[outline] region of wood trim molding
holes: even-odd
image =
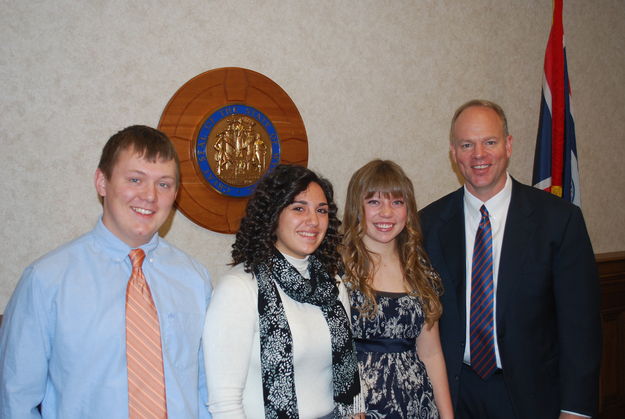
[[[597,268],[599,273],[601,300],[601,313],[603,340],[602,365],[600,383],[600,419],[619,419],[625,417],[625,251],[605,253],[596,255]]]

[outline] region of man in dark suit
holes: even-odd
[[[598,280],[593,251],[580,209],[546,192],[522,184],[509,177],[507,169],[513,146],[504,112],[496,103],[474,100],[462,105],[453,116],[450,133],[450,151],[452,159],[465,180],[463,187],[431,204],[421,211],[424,241],[432,263],[443,279],[444,293],[441,297],[444,309],[439,325],[452,397],[458,419],[519,418],[569,418],[592,417],[597,414],[599,370],[601,347]]]

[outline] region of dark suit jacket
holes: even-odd
[[[552,195],[513,180],[512,196],[505,227],[498,275],[496,316],[497,326],[496,336],[504,373],[504,380],[518,418],[556,418],[561,409],[592,416],[597,415],[599,370],[601,349],[598,278],[593,252],[582,215],[578,207]],[[456,405],[458,398],[459,380],[465,346],[465,281],[465,234],[463,200],[465,190],[461,188],[426,207],[420,213],[425,245],[433,265],[443,279],[444,293],[441,298],[444,310],[440,323],[441,340],[446,361],[452,399]]]

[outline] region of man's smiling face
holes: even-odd
[[[450,149],[453,160],[457,165],[465,180],[467,189],[475,196],[484,202],[499,192],[505,185],[507,169],[512,150],[512,139],[510,135],[506,136],[503,129],[503,123],[495,111],[487,107],[473,106],[463,110],[455,122],[453,129],[453,139],[450,145]]]
[[[95,182],[97,191],[103,198],[103,224],[115,235],[131,247],[138,247],[148,242],[166,220],[172,208],[177,193],[176,172],[176,164],[174,160],[165,161],[157,159],[154,163],[147,160],[130,148],[120,152],[109,180],[100,169],[96,169]]]

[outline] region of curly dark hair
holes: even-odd
[[[307,189],[312,182],[318,184],[324,192],[328,205],[328,212],[329,220],[327,232],[322,242],[314,253],[324,268],[330,275],[335,276],[340,271],[341,259],[338,251],[338,247],[341,240],[339,229],[341,223],[337,215],[337,209],[333,196],[333,188],[330,182],[303,166],[281,164],[262,178],[247,205],[245,215],[241,221],[232,249],[232,265],[243,263],[246,272],[252,273],[258,265],[267,263],[276,251],[274,245],[277,240],[276,232],[280,215],[284,208],[293,203],[296,196]]]
[[[341,269],[341,258],[338,252],[338,247],[341,241],[339,230],[341,223],[338,217],[336,205],[334,201],[334,192],[331,182],[305,167],[285,164],[281,164],[262,178],[248,203],[232,248],[232,265],[243,263],[246,272],[253,272],[258,265],[268,262],[275,253],[276,233],[279,219],[283,209],[292,204],[296,196],[301,192],[305,191],[311,183],[316,183],[321,187],[328,203],[328,229],[322,242],[314,253],[326,271],[332,276],[337,275]]]

